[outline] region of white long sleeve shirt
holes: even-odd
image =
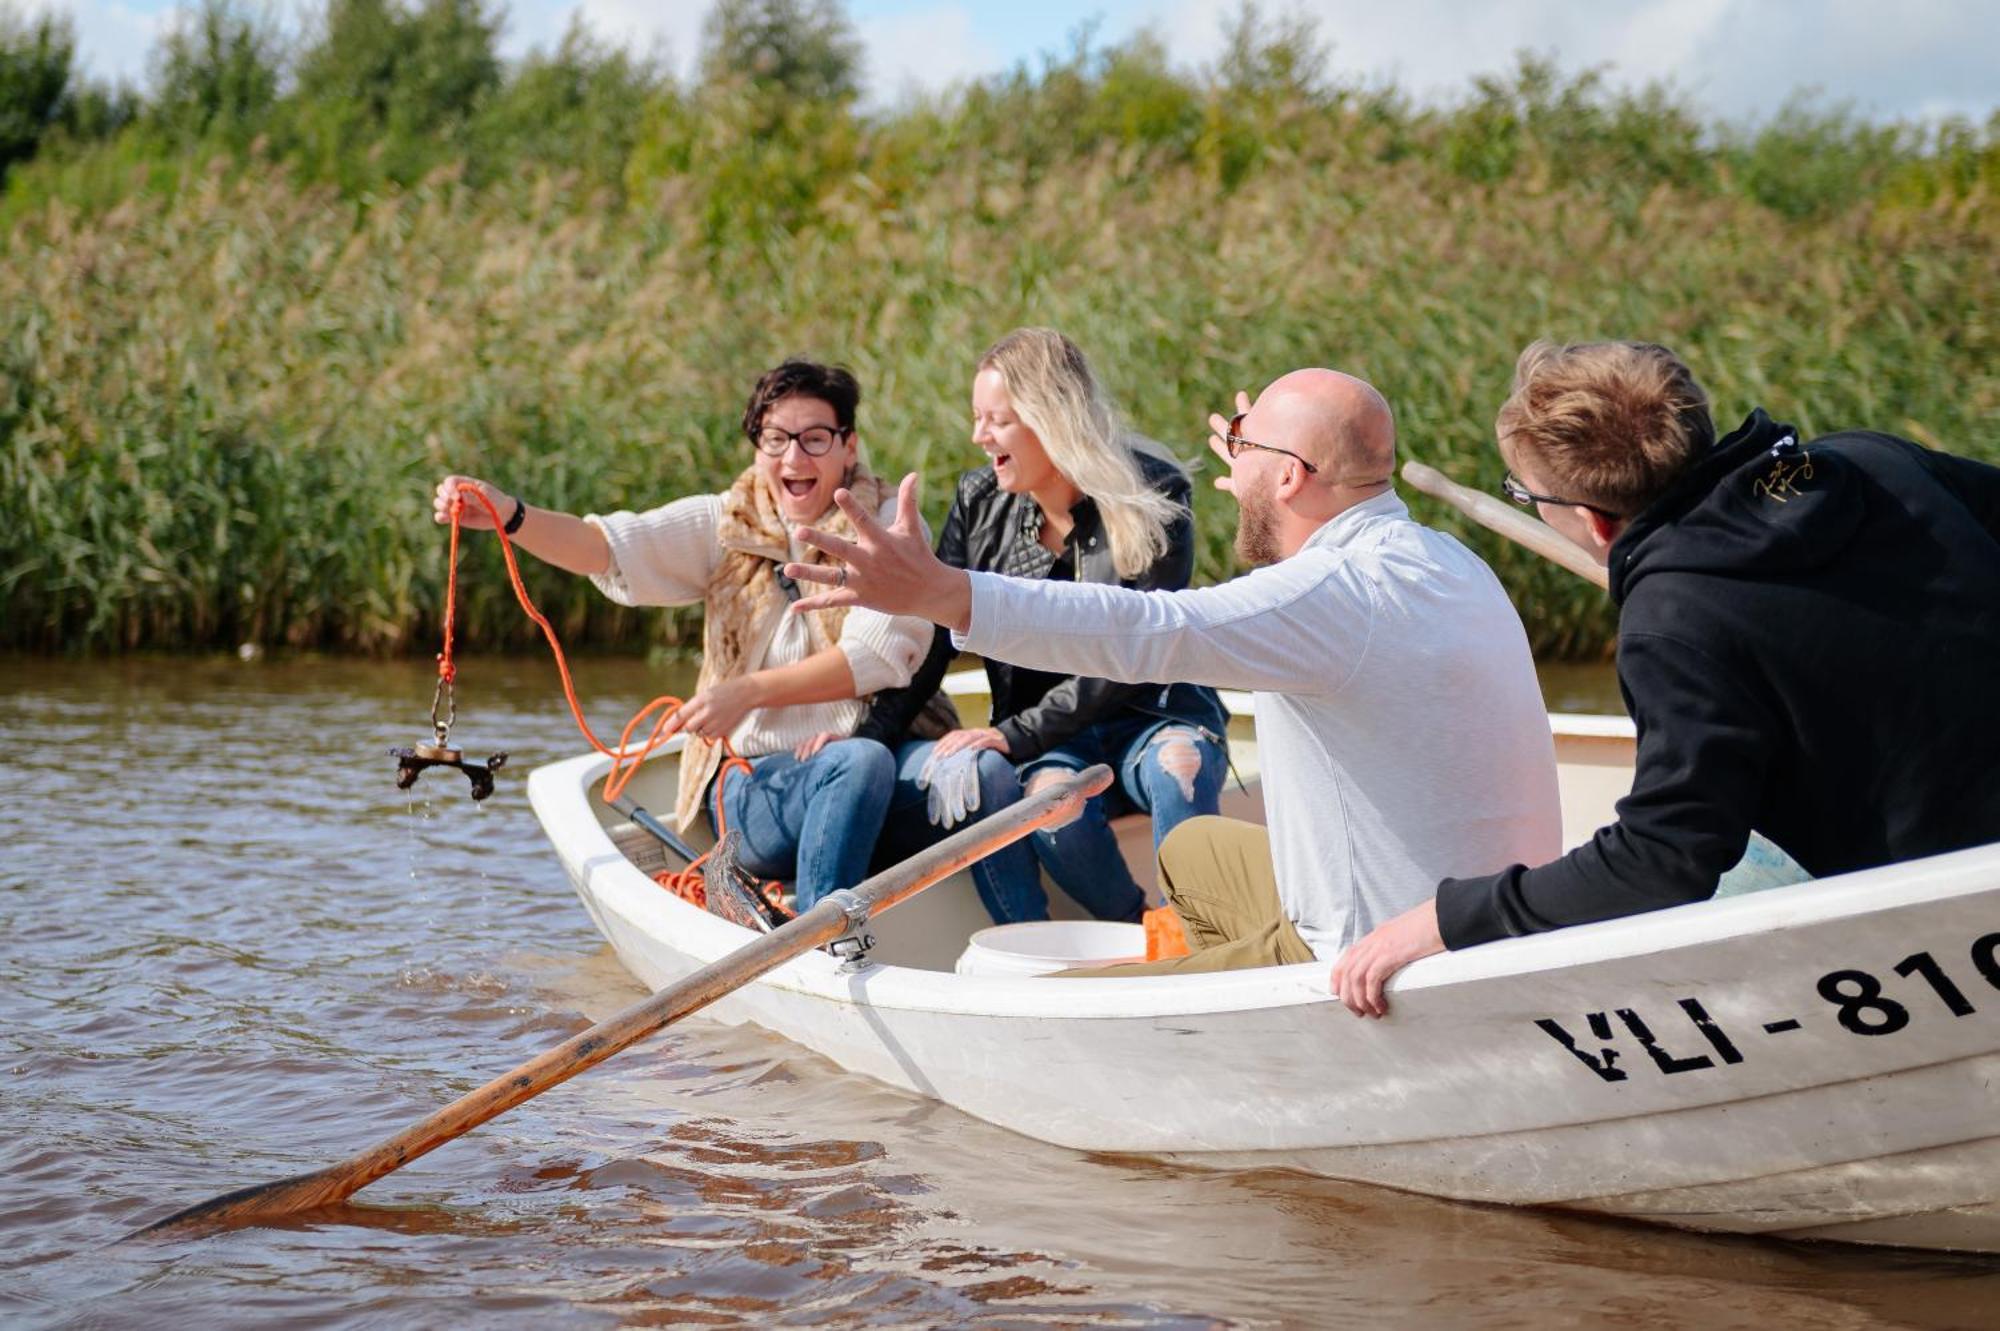
[[[1295,556],[1215,587],[1147,593],[1101,584],[1065,584],[973,572],[970,628],[956,639],[962,648],[1025,666],[1134,682],[1184,681],[1253,691],[1266,810],[1282,907],[1316,955],[1329,960],[1375,926],[1433,896],[1440,879],[1544,862],[1560,853],[1560,817],[1552,737],[1522,623],[1490,569],[1458,540],[1414,522],[1400,498],[1390,491],[1344,511],[1321,527]]]
[[[609,599],[630,606],[670,606],[701,602],[724,553],[716,538],[723,496],[699,494],[646,511],[585,516],[604,533],[610,550],[609,566],[591,580]],[[866,695],[907,684],[930,647],[934,628],[925,620],[856,608],[846,614],[837,643],[852,672],[857,698],[751,710],[728,737],[737,753],[753,758],[786,750],[825,730],[851,735],[863,712]],[[749,663],[750,671],[794,664],[812,653],[806,621],[789,614],[782,616],[760,659]],[[810,549],[793,539],[790,554],[802,562],[810,557]],[[893,498],[877,514],[885,525],[895,518]]]

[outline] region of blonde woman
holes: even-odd
[[[1117,849],[1108,816],[1137,809],[1153,815],[1155,847],[1174,826],[1194,814],[1215,814],[1226,766],[1225,713],[1213,689],[1169,682],[1133,685],[985,663],[993,702],[990,726],[955,730],[934,741],[913,740],[907,730],[956,653],[941,629],[908,687],[879,694],[856,732],[897,749],[897,780],[877,859],[899,858],[941,835],[967,804],[983,817],[1049,780],[1103,761],[1120,780],[1075,822],[989,857],[974,874],[990,914],[1002,922],[1047,918],[1040,868],[1097,918],[1138,921],[1145,898]],[[1182,467],[1155,445],[1121,429],[1082,352],[1064,334],[1026,327],[1006,335],[981,357],[972,387],[973,441],[988,463],[963,474],[936,549],[941,560],[957,567],[1029,578],[1114,583],[1138,589],[1179,589],[1188,583],[1194,563],[1189,479]],[[968,764],[976,768],[977,784],[955,799],[937,800],[934,789]]]

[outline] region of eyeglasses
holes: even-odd
[[[1298,462],[1311,474],[1316,474],[1319,470],[1317,466],[1291,450],[1252,441],[1242,437],[1240,432],[1246,413],[1240,413],[1231,418],[1228,431],[1223,438],[1224,448],[1230,460],[1234,461],[1243,449],[1253,449],[1273,452],[1289,457]]]
[[[1536,493],[1528,490],[1522,482],[1510,472],[1503,477],[1500,488],[1504,495],[1519,506],[1528,507],[1541,503],[1565,507],[1580,507],[1615,520],[1619,515],[1601,507],[1576,500]]]
[[[825,455],[837,442],[852,432],[848,427],[811,426],[795,433],[773,426],[766,426],[751,437],[755,445],[764,454],[775,457],[782,457],[795,441],[808,456],[816,457]]]

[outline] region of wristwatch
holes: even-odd
[[[519,497],[514,496],[515,509],[505,524],[503,529],[504,533],[510,536],[516,533],[524,522],[526,510],[525,504]]]

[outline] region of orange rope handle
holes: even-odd
[[[455,625],[456,581],[460,530],[459,517],[464,503],[461,496],[454,499],[450,537],[447,593],[442,638],[442,649],[438,657],[440,679],[448,684],[455,681],[454,641]]]
[[[512,590],[525,614],[540,628],[555,659],[571,715],[584,739],[598,752],[614,759],[603,790],[607,802],[616,801],[647,758],[674,737],[662,733],[685,704],[681,698],[665,694],[650,701],[625,723],[615,750],[598,739],[584,718],[566,658],[552,624],[535,605],[525,587],[511,540],[497,509],[481,490],[460,487],[452,503],[448,582],[439,677],[447,681],[455,680],[454,627],[460,522],[467,492],[486,510],[500,543]],[[713,850],[696,858],[683,870],[658,873],[654,879],[682,898],[706,909],[706,887],[701,871]],[[731,772],[751,773],[751,764],[737,755],[726,738],[722,741],[723,761],[716,779],[719,786]],[[632,735],[643,721],[657,710],[659,714],[643,744],[635,750],[631,746]],[[782,910],[779,882],[761,882],[760,891],[766,900]],[[720,798],[715,801],[718,840],[728,832]]]

